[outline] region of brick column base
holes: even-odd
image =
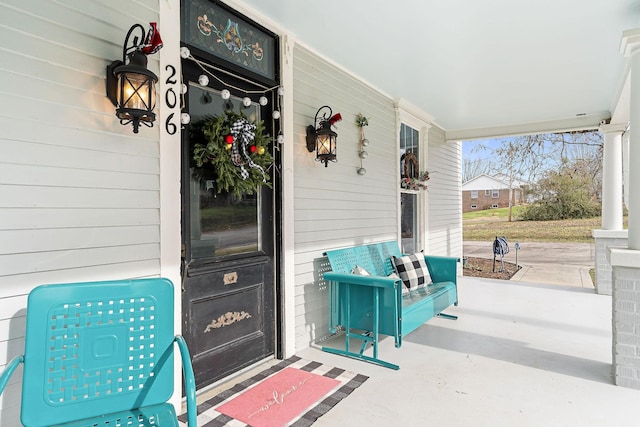
[[[613,348],[612,355],[614,383],[618,385],[636,389],[640,389],[640,250],[634,250],[623,247],[621,248],[609,247],[607,256],[612,268],[612,306],[613,310],[612,317],[612,328]]]
[[[640,268],[622,267],[613,265],[613,322],[612,326],[613,336],[613,367],[614,381],[616,385],[637,389],[640,389]]]
[[[612,295],[612,268],[610,263],[607,258],[608,247],[626,247],[628,240],[628,230],[593,230],[593,235],[595,239],[595,281],[596,293],[604,295]]]

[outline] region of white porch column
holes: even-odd
[[[622,145],[623,167],[623,198],[624,204],[628,210],[629,198],[629,171],[630,167],[629,158],[629,154],[630,132],[625,132],[622,137]]]
[[[628,189],[629,201],[628,205],[629,217],[628,243],[626,247],[617,248],[611,247],[608,252],[608,259],[612,267],[613,349],[613,371],[615,384],[640,390],[640,168],[636,166],[640,160],[640,29],[624,31],[621,50],[629,62],[630,89],[628,94],[629,102],[630,140],[628,157],[630,168]]]
[[[597,293],[607,295],[612,295],[612,268],[607,258],[609,247],[614,246],[627,246],[627,231],[623,229],[623,180],[622,167],[623,163],[622,150],[622,136],[628,124],[624,124],[615,124],[601,125],[599,131],[604,134],[602,200],[602,226],[600,230],[593,230],[593,236],[595,240],[595,285]]]
[[[623,198],[622,175],[622,135],[628,124],[609,124],[607,125],[601,125],[599,129],[604,135],[603,166],[602,201],[602,230],[623,230],[623,211],[622,202]]]
[[[630,73],[631,83],[630,116],[631,130],[630,128],[629,165],[639,165],[640,159],[640,33],[638,33],[635,47],[631,53],[631,68]],[[630,167],[629,174],[629,202],[628,206],[629,214],[629,249],[640,250],[640,167]]]

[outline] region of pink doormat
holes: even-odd
[[[364,382],[368,377],[318,363],[304,360],[294,356],[221,393],[198,406],[198,426],[249,426],[254,427],[309,426]],[[180,415],[181,426],[186,420],[186,416]]]

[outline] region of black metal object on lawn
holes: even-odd
[[[493,272],[495,272],[496,258],[497,254],[500,256],[501,266],[500,272],[504,272],[504,263],[503,259],[505,254],[509,253],[509,248],[507,240],[504,236],[498,238],[497,236],[493,243]]]

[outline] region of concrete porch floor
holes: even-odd
[[[384,338],[378,357],[400,365],[400,371],[395,371],[364,362],[323,352],[317,346],[300,351],[297,356],[367,375],[369,380],[316,422],[315,426],[500,426],[640,426],[640,391],[614,386],[612,379],[611,296],[596,295],[593,290],[573,287],[459,277],[459,306],[450,308],[446,313],[458,315],[458,320],[434,318],[406,337],[400,350],[394,347],[392,338]],[[344,341],[335,339],[321,344],[339,346]]]

